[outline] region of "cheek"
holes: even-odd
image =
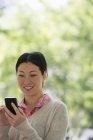
[[[17,82],[19,86],[23,83],[23,80],[18,78],[17,77]]]
[[[44,79],[43,81],[43,78],[39,78],[36,82],[37,82],[37,85],[41,87],[43,83]]]

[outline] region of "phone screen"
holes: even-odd
[[[16,113],[11,104],[12,103],[13,103],[17,106],[15,107],[18,107],[17,100],[17,98],[5,97],[5,104],[8,109],[14,114],[16,115]]]

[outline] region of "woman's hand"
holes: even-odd
[[[5,107],[5,115],[7,119],[10,124],[11,125],[15,127],[19,125],[21,123],[26,120],[26,117],[22,109],[21,108],[17,108],[13,102],[12,105],[16,113],[16,115],[15,115],[9,111],[7,107]]]
[[[5,106],[0,106],[0,126],[1,126],[9,125],[9,123],[5,115],[5,109],[4,111]]]

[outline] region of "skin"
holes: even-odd
[[[20,88],[23,93],[25,98],[25,102],[28,107],[32,108],[37,101],[43,94],[42,89],[42,85],[46,77],[46,73],[42,74],[39,68],[40,67],[38,67],[35,65],[31,63],[22,63],[18,68],[17,74],[17,78],[18,84]]]
[[[4,106],[0,106],[0,118],[1,122],[0,120],[0,126],[5,125],[9,125],[9,124],[5,116],[5,113]]]
[[[8,125],[17,126],[18,125],[26,119],[26,117],[23,111],[19,108],[17,108],[13,103],[12,105],[16,113],[16,115],[12,114],[5,106],[1,106],[0,109],[0,126],[4,126]]]
[[[35,65],[29,62],[30,63],[23,63],[19,65],[17,72],[17,79],[18,85],[24,96],[25,102],[25,103],[30,109],[33,108],[33,107],[41,96],[43,95],[42,88],[43,83],[46,77],[47,77],[47,73],[45,71],[44,74],[42,74],[38,66]],[[5,106],[1,107],[0,108],[0,113],[2,125],[10,125],[14,126],[14,127],[18,125],[27,119],[26,118],[26,117],[22,109],[18,108],[12,103],[12,105],[16,113],[16,115],[12,114]]]

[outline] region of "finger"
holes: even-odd
[[[24,112],[20,107],[18,108],[21,114],[24,115],[26,114]]]
[[[13,103],[11,103],[11,104],[14,109],[17,115],[18,114],[20,113],[18,107],[15,107],[17,106]]]
[[[4,106],[0,106],[0,111],[1,113],[4,112]]]
[[[5,113],[12,118],[16,117],[15,116],[6,106],[5,108]]]
[[[0,110],[2,110],[4,107],[5,106],[0,106]]]
[[[9,124],[10,123],[11,125],[11,123],[13,119],[14,118],[11,118],[5,111],[5,116]]]

